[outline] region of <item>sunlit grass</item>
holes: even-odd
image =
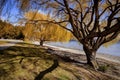
[[[106,78],[107,80],[106,76],[101,76],[103,75],[98,73],[98,72],[90,70],[87,66],[87,68],[82,67],[78,67],[69,62],[65,62],[58,56],[48,53],[47,54],[47,49],[44,48],[39,46],[34,45],[34,44],[22,42],[19,42],[15,44],[15,45],[4,50],[1,50],[0,53],[0,80],[34,80],[40,73],[45,71],[51,67],[54,63],[54,60],[57,60],[59,65],[51,71],[46,73],[43,77],[42,80],[84,80],[91,80],[92,77],[92,80],[97,80],[98,78],[97,79],[98,75],[103,80]],[[111,78],[111,80],[115,80],[113,79]],[[97,76],[92,76],[95,75]]]
[[[3,45],[8,43],[8,41],[0,41],[0,45]]]
[[[35,78],[40,72],[45,70],[52,66],[54,64],[53,61],[55,59],[57,59],[57,56],[46,53],[47,52],[46,49],[34,45],[29,43],[19,42],[21,43],[18,43],[14,46],[8,48],[4,50],[0,51],[0,80],[20,80],[18,79],[23,80],[23,79],[30,80],[34,80]],[[70,80],[75,79],[75,76],[70,72],[63,69],[58,66],[56,69],[51,72],[47,74],[43,77],[43,80]],[[59,65],[63,62],[59,61]],[[22,59],[23,57],[23,61]]]

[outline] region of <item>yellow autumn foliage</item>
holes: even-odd
[[[65,42],[70,40],[72,35],[70,32],[60,27],[59,25],[52,23],[44,22],[40,21],[34,24],[29,24],[29,23],[25,26],[25,30],[23,32],[26,38],[29,39],[40,41],[40,40],[47,41],[60,41]],[[32,11],[25,13],[25,17],[28,21],[31,20],[45,20],[50,19],[52,20],[49,15],[47,15],[40,13],[36,11]]]
[[[22,31],[24,35],[24,40],[26,40],[30,39],[33,33],[33,29],[34,30],[32,25],[30,24],[26,24],[24,30]]]

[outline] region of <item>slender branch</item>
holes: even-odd
[[[73,31],[65,26],[61,25],[63,23],[68,22],[68,20],[61,21],[59,22],[52,20],[51,21],[47,20],[29,20],[28,22],[32,23],[31,22],[34,24],[41,21],[41,22],[50,23],[56,24],[65,29],[71,32],[73,32]]]
[[[98,0],[94,0],[94,5],[95,9],[94,7],[95,13],[95,20],[93,28],[91,32],[97,31],[95,30],[98,28],[99,24],[99,12],[98,7],[99,1]]]
[[[51,0],[44,1],[40,3],[37,2],[39,1],[34,0],[33,2],[39,5],[43,5],[49,2]]]
[[[59,1],[57,0],[53,0],[55,1],[62,6],[64,7],[66,6]]]
[[[87,23],[87,27],[89,27],[93,21],[94,11],[94,5],[92,8],[91,18],[88,24]]]
[[[111,5],[107,7],[100,13],[99,17],[101,17],[109,7],[115,6],[116,5]]]
[[[76,27],[74,23],[74,19],[71,13],[67,0],[63,0],[64,3],[69,16],[69,22],[70,22],[74,32],[77,32],[75,33],[73,34],[78,34],[78,33],[77,29],[78,31],[78,27]]]
[[[91,6],[89,7],[88,8],[84,15],[82,19],[84,20],[89,12],[91,11],[89,10],[93,7]]]

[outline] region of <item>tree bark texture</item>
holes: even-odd
[[[92,50],[91,50],[87,47],[83,47],[85,54],[86,54],[87,64],[91,66],[96,70],[99,68],[96,58],[96,51]]]
[[[44,41],[42,40],[40,40],[40,46],[43,46]]]

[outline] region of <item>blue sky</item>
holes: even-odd
[[[5,21],[9,22],[13,24],[17,23],[19,19],[23,18],[24,12],[23,14],[22,10],[20,10],[19,6],[20,8],[20,6],[18,2],[15,1],[17,0],[7,0],[6,5],[5,3],[4,7],[2,11],[2,15],[0,17],[3,21]],[[35,5],[36,6],[33,5],[30,9],[34,10],[35,9],[39,7]],[[43,13],[43,10],[40,10],[38,11]]]
[[[11,23],[15,23],[18,19],[19,17],[20,19],[20,12],[17,6],[18,6],[16,2],[15,4],[15,0],[8,0],[5,5],[2,11],[1,19],[5,21],[7,21]]]

